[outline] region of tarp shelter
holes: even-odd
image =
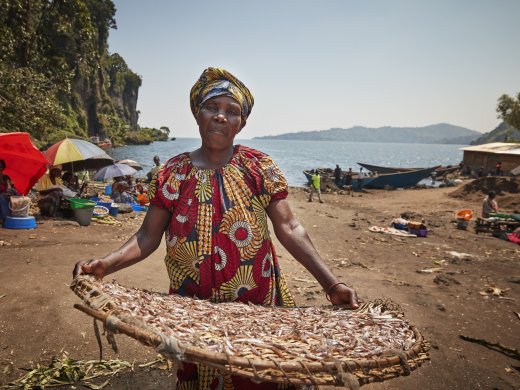
[[[502,170],[503,174],[507,175],[511,174],[511,171],[520,165],[520,144],[514,143],[506,143],[496,142],[462,148],[463,154],[463,160],[464,166],[470,167],[472,171],[476,171],[482,166],[485,176],[489,173],[494,174],[497,162],[502,162]]]
[[[5,174],[10,177],[17,191],[25,195],[29,192],[32,187],[46,171],[46,165],[50,163],[34,145],[31,141],[28,133],[24,132],[14,132],[12,133],[4,133],[0,134],[0,159],[4,160],[6,164]]]

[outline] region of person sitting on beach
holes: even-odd
[[[100,278],[145,259],[157,248],[164,235],[167,248],[165,261],[170,279],[170,293],[209,300],[216,303],[231,301],[270,306],[294,306],[295,302],[287,286],[269,230],[269,219],[280,242],[319,282],[332,304],[345,304],[352,309],[359,306],[356,292],[339,281],[322,259],[302,225],[298,222],[287,201],[288,185],[284,175],[271,157],[257,150],[234,143],[235,137],[245,126],[253,105],[253,97],[246,86],[228,71],[218,68],[207,68],[191,89],[190,105],[199,129],[202,144],[198,149],[171,157],[158,173],[149,188],[150,207],[138,232],[119,249],[100,259],[84,260],[76,264],[72,275],[92,274]],[[184,363],[178,371],[178,388],[207,389],[216,381],[224,382],[226,389],[278,388],[274,383],[254,383],[249,379],[231,375],[229,371],[212,368],[202,365]]]
[[[317,193],[319,202],[324,203],[321,198],[321,177],[317,169],[316,169],[312,171],[310,190],[309,199],[308,197],[308,202],[312,202],[313,196],[315,192]]]
[[[140,205],[142,206],[147,205],[149,204],[148,189],[142,182],[141,179],[137,179],[136,182],[136,193],[137,199]]]
[[[9,207],[10,197],[18,194],[10,177],[3,173],[7,166],[4,160],[0,159],[0,223],[4,224],[3,223],[5,219],[9,214]]]
[[[69,171],[65,171],[62,175],[61,178],[64,185],[70,190],[76,193],[79,193],[80,189],[78,176],[73,173]]]
[[[63,197],[63,189],[65,188],[61,176],[61,165],[52,166],[47,173],[42,176],[37,183],[37,187],[39,198],[37,203],[42,216],[55,217],[57,216]]]
[[[112,193],[111,195],[114,202],[119,203],[135,203],[133,198],[131,194],[131,188],[126,177],[115,177],[112,186]]]
[[[496,194],[494,191],[489,191],[487,196],[484,200],[482,206],[482,217],[487,219],[490,215],[490,213],[497,213],[498,211],[498,206],[496,200],[495,202]]]

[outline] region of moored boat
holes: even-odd
[[[374,164],[360,163],[356,163],[369,171],[380,174],[394,173],[415,171],[424,169],[426,168],[414,168],[392,167],[373,165]],[[436,177],[440,177],[447,174],[452,173],[460,169],[460,165],[451,166],[436,166],[435,173]]]
[[[111,148],[113,145],[110,139],[108,138],[103,139],[105,140],[99,140],[101,139],[97,136],[93,136],[90,138],[90,142],[94,144],[104,150]]]
[[[372,180],[363,187],[376,189],[393,188],[408,188],[413,187],[416,185],[422,180],[430,176],[435,171],[437,167],[430,167],[432,168],[427,168],[410,171],[391,173],[383,174],[379,174],[375,177],[371,177]]]

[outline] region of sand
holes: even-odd
[[[291,189],[289,199],[292,209],[305,227],[323,258],[341,279],[355,288],[363,300],[391,299],[401,305],[408,320],[419,328],[431,344],[431,361],[407,376],[363,387],[369,389],[520,389],[519,361],[502,353],[462,339],[460,335],[482,339],[520,350],[520,265],[520,247],[487,234],[476,234],[471,221],[468,230],[458,230],[453,218],[457,210],[471,208],[478,216],[484,195],[479,187],[464,195],[459,187],[394,191],[372,190],[350,196],[334,193],[323,195],[324,204],[307,202],[307,193],[302,189]],[[0,386],[26,373],[21,369],[38,363],[47,364],[64,349],[74,359],[96,359],[99,355],[91,319],[71,307],[79,301],[69,288],[73,266],[76,261],[102,255],[116,248],[134,233],[142,221],[143,212],[118,216],[123,226],[108,226],[94,223],[87,227],[73,226],[66,221],[46,219],[34,230],[0,230]],[[148,260],[108,277],[128,286],[166,291],[169,284],[163,262],[164,249],[162,245]],[[326,304],[324,292],[303,267],[276,243],[287,278],[298,304],[311,305]],[[170,372],[156,368],[139,368],[127,371],[109,379],[111,388],[145,389],[164,388],[171,385]],[[414,220],[424,220],[430,230],[425,238],[409,238],[369,232],[371,226],[387,226],[404,211],[411,214]],[[147,362],[157,358],[155,352],[124,336],[116,336],[120,351],[116,356],[104,341],[104,358],[117,358],[138,362]],[[520,209],[520,194],[504,192],[496,198],[511,210]]]

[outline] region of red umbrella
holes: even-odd
[[[0,159],[4,160],[6,164],[5,174],[10,177],[14,185],[18,192],[26,195],[33,186],[46,171],[46,165],[50,164],[40,151],[35,147],[31,141],[28,133],[22,132],[15,132],[13,133],[0,133]]]

